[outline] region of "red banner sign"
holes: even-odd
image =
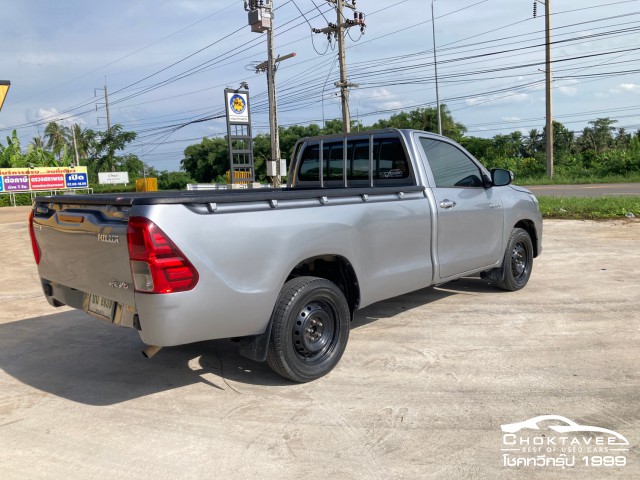
[[[63,174],[42,174],[40,175],[31,175],[30,178],[31,190],[41,190],[64,189],[65,187],[65,180]]]

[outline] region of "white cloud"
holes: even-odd
[[[47,66],[54,65],[60,62],[61,60],[60,56],[56,53],[52,52],[24,52],[20,54],[17,60],[24,64],[40,66]]]
[[[619,85],[619,88],[625,91],[632,92],[640,92],[640,85],[631,83],[624,83]]]
[[[576,95],[578,91],[577,87],[567,86],[561,86],[557,88],[558,92],[567,96],[574,96]]]
[[[42,121],[51,122],[56,121],[68,127],[74,124],[86,125],[86,122],[83,118],[65,115],[61,115],[57,108],[53,107],[49,108],[39,108],[35,114],[32,112],[27,112],[26,116],[29,122]]]
[[[502,117],[502,119],[503,121],[512,122],[520,121],[521,119],[520,117],[514,116],[508,116],[506,117]]]

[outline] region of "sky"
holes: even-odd
[[[266,76],[252,67],[266,59],[266,35],[251,32],[242,0],[112,0],[108,2],[23,0],[0,7],[0,79],[12,82],[0,116],[0,144],[16,128],[24,149],[52,120],[98,130],[106,129],[104,89],[107,85],[111,123],[138,134],[127,150],[158,170],[179,170],[185,147],[207,137],[222,137],[226,132],[225,119],[208,119],[224,113],[224,87],[238,88],[243,81],[249,84],[253,133],[269,133]],[[439,98],[448,106],[455,120],[467,126],[469,136],[488,137],[518,131],[542,130],[545,122],[544,53],[544,4],[537,4],[537,18],[533,17],[533,0],[358,0],[356,8],[367,16],[364,34],[355,26],[345,39],[348,81],[360,85],[350,92],[351,116],[366,125],[401,111],[436,105],[431,6],[434,12]],[[608,116],[628,131],[640,130],[640,0],[552,0],[551,18],[554,119],[578,133],[594,119]],[[310,31],[336,21],[334,5],[325,0],[274,0],[276,54],[297,53],[294,58],[281,62],[276,74],[280,126],[303,125],[341,117],[338,91],[333,84],[339,80],[336,43]]]

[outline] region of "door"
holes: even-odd
[[[437,212],[436,255],[439,266],[439,278],[443,279],[448,277],[495,264],[503,254],[502,237],[504,217],[502,201],[498,187],[486,188],[481,167],[469,155],[456,145],[441,139],[420,136],[419,141],[426,159],[425,169],[433,174],[430,181],[435,199]]]

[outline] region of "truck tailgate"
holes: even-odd
[[[34,210],[33,225],[33,233],[41,254],[38,269],[47,293],[47,283],[56,288],[60,288],[67,293],[65,299],[57,298],[59,302],[66,303],[77,308],[81,308],[108,320],[113,320],[117,309],[128,306],[129,312],[133,313],[135,302],[133,285],[127,243],[127,216],[126,209],[104,205],[68,205],[50,204],[38,204]],[[73,290],[75,295],[68,295]]]

